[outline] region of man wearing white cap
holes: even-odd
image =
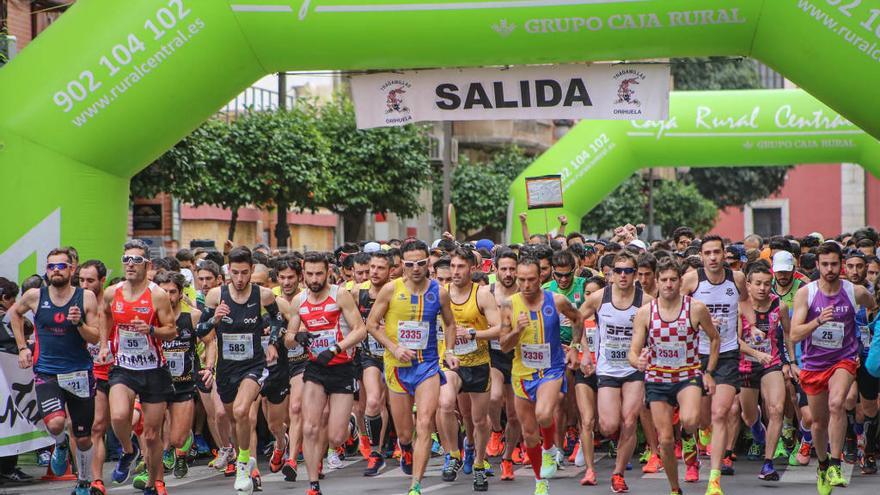
[[[633,247],[637,249],[637,254],[643,253],[647,251],[647,247],[644,241],[638,239],[634,239],[628,243],[627,247]]]

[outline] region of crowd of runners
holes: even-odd
[[[60,476],[74,461],[78,478],[73,495],[106,495],[108,485],[132,482],[147,495],[167,495],[164,476],[185,477],[197,443],[215,446],[210,465],[234,478],[232,489],[246,495],[262,487],[256,458],[266,454],[270,471],[305,485],[306,495],[320,495],[324,473],[340,466],[340,457],[364,457],[366,478],[397,468],[409,477],[409,495],[418,495],[430,456],[445,455],[441,478],[450,484],[467,474],[476,492],[515,478],[515,465],[531,465],[537,495],[546,495],[556,471],[572,465],[585,469],[580,485],[605,485],[615,493],[628,492],[625,475],[636,463],[644,473],[665,473],[672,494],[680,494],[679,460],[683,464],[684,482],[699,481],[701,462],[710,462],[707,495],[722,495],[722,476],[756,476],[769,483],[780,479],[774,464],[816,465],[818,494],[846,485],[840,463],[856,464],[865,475],[877,473],[880,330],[877,317],[878,233],[868,228],[826,240],[817,233],[802,238],[749,236],[739,243],[679,227],[667,241],[643,242],[632,224],[616,228],[611,239],[589,239],[577,232],[564,235],[561,230],[549,235],[526,235],[527,245],[499,245],[487,240],[457,242],[448,234],[430,244],[419,240],[347,243],[332,252],[272,252],[267,246],[181,250],[173,257],[151,259],[149,246],[135,238],[121,247],[121,276],[108,280],[107,260],[80,260],[74,247],[53,248],[46,260],[46,272],[18,284],[0,277],[0,301],[21,368],[32,368],[42,418],[55,442],[49,467]],[[748,458],[764,461],[757,474],[736,469],[737,445],[745,437]],[[608,449],[614,459],[610,479],[599,479],[595,466],[596,448]],[[117,463],[109,474],[104,468],[109,435],[121,446]]]

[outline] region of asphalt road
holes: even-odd
[[[782,476],[779,482],[764,482],[756,478],[761,463],[747,461],[742,458],[736,464],[736,476],[723,476],[722,485],[726,495],[755,495],[761,492],[777,495],[804,495],[816,493],[815,480],[815,458],[810,466],[802,467],[776,466]],[[361,475],[366,463],[359,457],[344,462],[344,467],[327,473],[327,478],[320,483],[324,495],[345,494],[372,495],[407,495],[408,479],[390,459],[380,476],[368,479]],[[234,495],[233,480],[206,466],[204,461],[198,461],[186,478],[177,479],[168,474],[167,487],[170,495]],[[602,454],[596,453],[602,458],[597,461],[598,487],[581,487],[578,482],[584,470],[571,465],[565,466],[550,483],[551,495],[576,494],[610,494],[610,476],[613,463]],[[452,495],[473,494],[470,476],[461,474],[455,483],[444,483],[441,478],[442,458],[436,457],[431,460],[426,477],[423,482],[423,493],[440,492]],[[0,485],[0,495],[30,494],[35,495],[67,495],[72,491],[73,481],[47,482],[39,479],[31,483]],[[660,495],[670,493],[664,473],[644,475],[637,464],[634,469],[625,474],[631,493]],[[844,464],[844,473],[850,483],[848,487],[835,489],[834,493],[841,495],[880,494],[880,475],[868,476],[861,475],[857,467]],[[280,473],[269,474],[266,460],[262,459],[259,464],[263,475],[264,493],[304,493],[308,487],[304,465],[299,467],[300,481],[286,483]],[[506,493],[520,495],[532,495],[534,484],[530,468],[518,466],[515,481],[501,481],[496,477],[490,479],[489,493]],[[708,459],[704,459],[701,471],[701,481],[696,483],[683,483],[682,488],[686,494],[704,494],[709,473]],[[124,495],[140,493],[129,486],[111,486],[108,495]],[[33,467],[25,470],[31,474],[43,474],[45,469]],[[105,470],[107,479],[113,466],[108,464]],[[500,471],[496,461],[492,467]],[[683,477],[683,465],[679,475]]]

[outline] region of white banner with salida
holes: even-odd
[[[664,64],[607,64],[603,65],[577,65],[535,66],[508,68],[445,69],[352,76],[352,88],[358,128],[398,126],[421,121],[469,120],[594,119],[609,120],[663,120],[667,118],[670,77],[669,66]]]

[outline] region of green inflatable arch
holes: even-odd
[[[42,268],[47,249],[60,243],[76,245],[84,256],[115,260],[127,230],[128,179],[260,76],[281,70],[378,69],[526,64],[712,55],[742,55],[760,59],[873,135],[880,136],[880,100],[875,95],[880,73],[880,13],[875,2],[854,0],[324,0],[80,0],[19,57],[0,71],[0,152],[6,213],[0,221],[0,272],[13,278]]]
[[[564,208],[549,209],[547,213],[550,218],[563,213],[571,219],[580,219],[630,175],[641,168],[678,166],[703,167],[843,162],[858,163],[880,178],[880,142],[801,90],[744,90],[707,92],[675,92],[671,94],[669,118],[663,121],[582,121],[524,171],[511,185],[507,227],[510,242],[521,242],[522,236],[514,215],[527,209],[524,178],[553,174],[562,175]],[[545,232],[544,210],[530,210],[528,223],[532,232]]]

